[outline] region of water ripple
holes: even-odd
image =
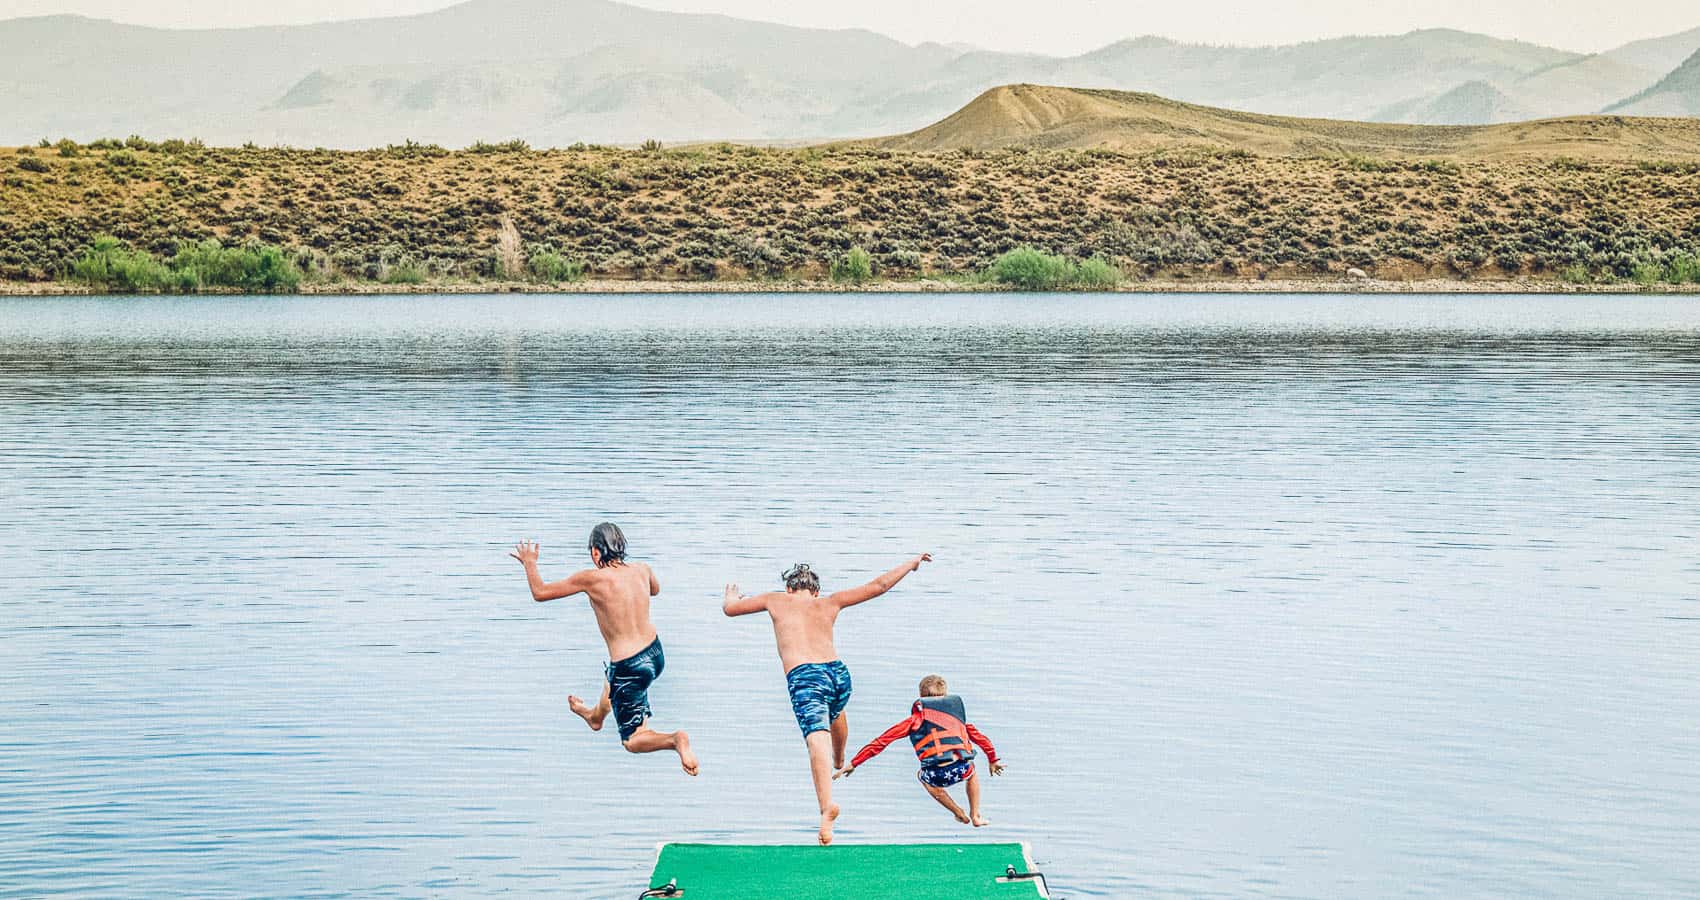
[[[1664,896],[1700,894],[1700,691],[1700,554],[1700,306],[1685,298],[523,297],[490,298],[0,299],[0,896],[633,895],[662,840],[806,841],[813,797],[766,627],[719,615],[721,585],[763,586],[800,558],[842,585],[926,547],[938,561],[895,593],[844,617],[839,647],[857,675],[852,737],[862,741],[904,713],[919,674],[942,671],[1012,764],[987,790],[992,838],[1027,840],[1062,896]],[[507,551],[518,538],[542,539],[546,572],[579,565],[584,531],[603,517],[619,520],[666,585],[655,610],[670,662],[654,693],[659,725],[690,727],[706,768],[691,782],[662,760],[633,758],[565,713],[565,693],[597,690],[604,651],[582,603],[531,604]],[[840,788],[845,842],[939,840],[964,836],[921,793],[896,749]]]

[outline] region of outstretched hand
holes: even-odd
[[[536,564],[540,554],[540,544],[530,541],[522,541],[517,545],[515,550],[508,555],[527,566]]]
[[[992,763],[989,767],[991,775],[996,776],[1002,775],[1006,767],[1003,763],[999,762],[1000,763]]]
[[[833,781],[851,775],[855,770],[855,766],[851,765],[847,765],[833,774]]]
[[[922,563],[932,561],[932,557],[930,553],[925,552],[918,555],[913,561],[912,569],[918,571]]]
[[[736,584],[730,583],[725,586],[724,595],[724,601],[729,603],[737,600],[741,598],[741,594]]]

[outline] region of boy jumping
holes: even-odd
[[[696,776],[700,767],[685,730],[668,733],[654,731],[646,723],[651,714],[647,690],[664,669],[663,649],[650,618],[650,598],[660,593],[659,583],[649,565],[626,560],[626,542],[622,531],[613,523],[601,523],[591,531],[588,548],[593,567],[556,582],[545,583],[538,570],[539,544],[522,541],[510,555],[523,564],[534,601],[541,602],[586,593],[612,661],[605,665],[606,684],[595,707],[569,694],[569,707],[595,731],[601,730],[605,718],[612,712],[625,750],[636,754],[674,749],[686,774]]]
[[[740,616],[765,611],[770,615],[796,719],[806,742],[820,813],[819,844],[831,844],[834,819],[841,813],[831,796],[832,771],[843,764],[848,732],[845,710],[852,691],[850,672],[837,655],[833,641],[834,625],[839,611],[882,595],[932,557],[924,552],[864,585],[821,597],[818,575],[801,563],[782,574],[786,590],[744,597],[733,584],[726,587],[722,611],[728,616]]]
[[[899,738],[909,737],[921,764],[917,778],[929,794],[961,823],[980,827],[990,824],[980,813],[980,785],[973,761],[975,754],[972,743],[985,751],[991,775],[1001,775],[1005,768],[988,738],[967,721],[963,702],[959,696],[948,694],[946,681],[939,675],[928,675],[919,682],[919,698],[913,704],[910,717],[887,730],[859,751],[850,764],[835,773],[834,778],[848,776]],[[955,802],[947,789],[965,780],[970,810],[966,815]]]

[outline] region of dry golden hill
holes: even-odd
[[[1262,115],[1194,105],[1142,93],[1021,84],[992,88],[946,119],[915,132],[871,141],[877,148],[914,151],[1077,148],[1097,148],[1136,153],[1189,148],[1244,151],[1267,156],[1308,157],[1345,156],[1479,160],[1537,157],[1603,161],[1700,160],[1700,119],[1609,116],[1582,116],[1483,126],[1436,126],[1385,124]]]

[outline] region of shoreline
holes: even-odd
[[[1430,279],[1390,280],[1334,278],[1211,279],[1132,279],[1113,288],[1095,290],[1023,291],[996,284],[934,279],[888,280],[850,284],[816,280],[656,280],[592,279],[562,283],[508,282],[451,282],[418,284],[332,283],[303,284],[293,293],[280,294],[211,290],[193,294],[157,293],[116,294],[77,284],[57,282],[0,282],[0,297],[139,296],[362,296],[552,294],[620,295],[770,293],[862,294],[1028,293],[1113,294],[1558,294],[1700,294],[1700,284],[1642,284],[1634,282],[1579,284],[1547,279]]]

